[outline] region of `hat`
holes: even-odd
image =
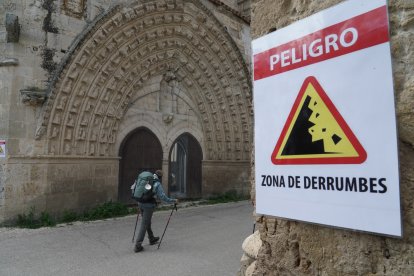
[[[155,173],[157,176],[162,177],[163,174],[161,170],[156,170]]]

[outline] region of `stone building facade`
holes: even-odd
[[[33,206],[37,212],[59,213],[65,210],[79,210],[110,200],[129,202],[129,187],[140,170],[162,168],[166,176],[163,180],[166,190],[177,196],[194,198],[234,190],[245,194],[249,193],[250,163],[252,136],[251,84],[249,71],[250,57],[249,1],[220,0],[138,0],[130,1],[100,0],[6,0],[1,2],[0,21],[0,139],[6,142],[5,158],[0,158],[0,222],[15,218],[17,214],[25,213]]]
[[[257,224],[259,229],[260,241],[256,241],[255,234],[246,239],[245,254],[242,259],[242,267],[240,275],[397,275],[412,275],[414,270],[414,175],[413,171],[414,163],[414,12],[414,2],[409,0],[388,0],[389,10],[393,74],[397,117],[398,123],[401,203],[403,230],[403,238],[398,239],[332,228],[261,216],[256,217]],[[340,0],[314,1],[291,0],[254,0],[252,4],[251,25],[252,39],[257,38],[343,1]],[[252,187],[252,197],[254,202],[254,187]]]

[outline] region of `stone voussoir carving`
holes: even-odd
[[[181,63],[186,68],[179,71],[184,84],[196,84],[200,95],[193,96],[214,103],[202,109],[200,114],[217,113],[220,105],[227,105],[227,100],[217,98],[233,81],[226,79],[240,74],[240,68],[245,68],[241,55],[224,33],[219,36],[218,41],[214,42],[217,38],[214,34],[224,29],[213,20],[208,20],[207,28],[200,30],[200,26],[195,29],[196,19],[190,15],[183,13],[182,7],[187,1],[168,1],[174,4],[174,8],[152,2],[138,5],[134,8],[113,14],[107,20],[102,22],[102,29],[92,34],[89,39],[85,38],[84,43],[67,67],[67,73],[56,87],[53,107],[50,113],[57,114],[58,109],[67,114],[74,113],[70,116],[65,115],[66,124],[60,124],[61,120],[52,121],[48,125],[49,138],[54,141],[50,147],[50,152],[72,154],[73,143],[77,140],[87,141],[84,146],[89,148],[81,151],[91,155],[100,154],[110,154],[113,150],[110,145],[112,140],[114,122],[108,123],[104,128],[103,124],[113,117],[124,113],[128,107],[128,95],[132,95],[131,88],[135,88],[155,74],[159,64],[166,63],[161,59],[176,59],[181,56]],[[213,120],[218,126],[217,134],[213,139],[216,153],[228,147],[240,148],[230,140],[239,135],[228,129],[225,134],[220,115],[215,118],[207,117],[207,121]],[[239,110],[248,109],[249,94],[244,96],[245,102],[239,98],[239,106],[228,109],[234,124],[241,124]],[[132,30],[151,25],[156,27],[155,31],[148,32],[143,36],[136,38],[127,35]],[[247,73],[243,82],[240,76],[239,84],[232,88],[244,94],[249,85]],[[198,1],[188,1],[194,3],[205,15],[208,11]],[[172,14],[152,15],[158,9],[171,11]],[[104,119],[92,124],[91,113]],[[166,22],[176,24],[189,23],[183,26],[167,26]],[[169,47],[167,51],[150,54],[165,47]],[[173,49],[183,49],[184,54],[179,55]],[[117,89],[121,94],[107,93],[112,89]],[[226,44],[223,48],[212,47],[218,44]],[[70,95],[70,100],[65,99],[63,95]],[[209,90],[213,93],[205,99]],[[102,73],[93,72],[100,68]],[[139,13],[142,9],[147,12],[143,14]],[[59,131],[59,128],[72,130]],[[169,35],[172,39],[164,40]],[[77,91],[76,99],[73,92]],[[226,108],[221,108],[223,114]],[[246,123],[251,124],[251,119]],[[213,16],[207,13],[207,17]],[[224,68],[224,73],[220,68]]]

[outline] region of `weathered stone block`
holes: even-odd
[[[107,180],[105,176],[98,176],[93,179],[93,183],[94,189],[99,190],[105,189],[107,186]]]
[[[22,191],[21,196],[26,199],[34,197],[38,195],[43,194],[43,191],[40,186],[39,183],[32,181],[28,182],[22,183],[22,188],[21,186]]]
[[[9,137],[14,138],[25,138],[26,136],[26,126],[24,122],[22,121],[11,121],[9,127]]]
[[[240,261],[242,274],[243,276],[246,270],[248,266],[249,267],[251,263],[252,263],[256,260],[255,259],[250,257],[246,254],[243,254],[243,255]]]
[[[256,261],[253,262],[253,263],[248,266],[250,267],[247,267],[245,274],[245,276],[253,276],[254,274],[254,272],[256,268]],[[270,275],[269,273],[268,275]]]
[[[81,207],[84,209],[88,209],[96,206],[105,202],[109,201],[109,199],[105,191],[98,191],[94,191],[78,193],[78,200],[79,198],[78,204],[78,208]]]
[[[217,194],[219,190],[221,194],[231,190],[236,192],[241,195],[248,195],[250,191],[249,183],[250,179],[249,171],[250,163],[248,162],[217,162],[207,161],[203,163],[203,196],[207,196]],[[217,181],[217,175],[220,175],[220,181]]]
[[[255,231],[255,233],[254,233],[245,239],[242,245],[242,248],[246,255],[253,259],[257,259],[257,258],[259,251],[260,248],[262,244],[262,242],[260,238],[260,234],[259,231]]]
[[[46,182],[46,165],[42,165],[44,164],[40,165],[32,165],[30,168],[30,179],[33,181],[39,181]]]
[[[80,179],[75,179],[73,182],[73,187],[74,191],[81,193],[92,191],[94,189],[93,184],[93,179],[91,178],[82,178]]]
[[[119,162],[115,162],[117,163],[111,166],[111,175],[114,176],[118,176],[119,172]]]
[[[63,179],[55,180],[50,182],[50,188],[51,186],[50,192],[51,194],[70,193],[72,193],[74,190],[74,180],[72,179],[67,179],[61,178]]]
[[[4,196],[4,199],[13,199],[17,197],[16,193],[15,192],[15,188],[12,186],[6,184],[3,188],[4,188],[3,192]]]
[[[100,177],[110,176],[111,172],[111,165],[96,165],[95,170],[95,176]]]
[[[57,194],[47,195],[46,198],[46,208],[45,208],[49,213],[54,214],[61,214],[66,210],[79,210],[80,206],[78,202],[78,194],[76,193],[59,193],[61,194]]]
[[[48,166],[47,176],[47,180],[49,181],[65,179],[65,178],[69,177],[67,173],[67,170],[64,165],[56,164],[52,164]]]
[[[82,163],[76,167],[76,173],[75,171],[76,179],[82,180],[83,179],[89,179],[93,177],[94,173],[93,168],[92,170],[93,166],[94,165],[86,163]]]
[[[19,145],[20,140],[18,139],[9,139],[11,138],[7,139],[7,143],[6,145],[7,147],[6,152],[7,150],[7,155],[11,155],[18,154],[20,151],[20,143]]]

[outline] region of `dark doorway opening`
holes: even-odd
[[[174,143],[171,149],[169,157],[169,194],[174,197],[181,198],[201,198],[202,162],[202,151],[200,145],[196,139],[189,134],[181,134]]]
[[[149,130],[145,128],[138,128],[130,133],[124,140],[121,145],[120,154],[121,158],[120,163],[119,184],[118,189],[118,198],[120,202],[127,203],[132,203],[136,202],[131,197],[131,192],[130,187],[133,183],[140,172],[147,170],[153,172],[157,169],[162,169],[162,159],[163,153],[161,144],[156,136]]]

